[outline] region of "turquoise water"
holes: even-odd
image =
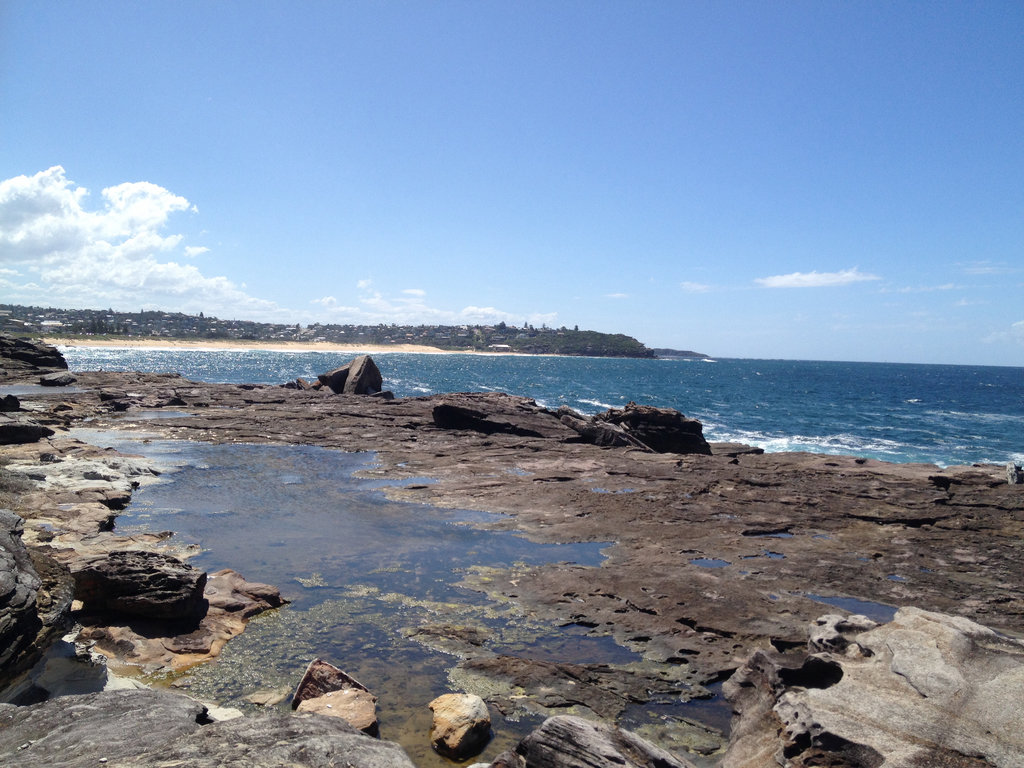
[[[714,362],[691,360],[651,360],[442,354],[388,353],[373,355],[385,378],[385,385],[401,397],[456,391],[502,391],[529,397],[552,409],[564,404],[584,413],[594,413],[632,401],[676,409],[703,422],[708,440],[745,442],[772,451],[799,450],[870,457],[899,462],[932,462],[941,465],[1024,461],[1024,367],[997,367],[725,359]],[[352,353],[288,353],[253,350],[195,351],[62,347],[72,370],[176,371],[196,381],[282,383],[300,376],[309,378],[348,361]]]

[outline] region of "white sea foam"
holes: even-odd
[[[606,410],[612,409],[614,406],[610,404],[599,401],[594,399],[580,398],[577,402],[583,403],[597,407]]]

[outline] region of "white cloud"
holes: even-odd
[[[680,282],[680,286],[684,291],[692,293],[701,293],[710,291],[710,286],[705,284],[688,281]]]
[[[995,262],[988,260],[983,260],[979,261],[957,264],[966,274],[979,275],[987,275],[1010,274],[1016,273],[1020,271],[1020,267],[1014,267],[1002,262]]]
[[[878,280],[882,278],[872,274],[861,272],[856,268],[835,272],[820,272],[815,271],[804,273],[798,272],[755,279],[756,283],[769,288],[796,288],[840,286],[858,282]]]
[[[188,200],[150,182],[121,183],[101,191],[102,206],[95,211],[84,207],[90,192],[67,179],[63,167],[56,166],[31,176],[19,176],[0,182],[0,263],[8,265],[5,274],[17,278],[5,281],[5,293],[12,302],[53,304],[66,307],[110,306],[120,308],[155,307],[159,309],[259,319],[279,319],[287,313],[272,302],[252,297],[226,277],[207,277],[195,267],[172,260],[182,244],[183,234],[163,234],[172,214],[195,210]],[[185,247],[182,254],[188,258],[207,251],[202,247]]]
[[[186,246],[184,249],[185,255],[190,258],[193,258],[204,253],[209,252],[209,248],[201,246]]]
[[[984,343],[997,344],[1001,344],[1012,343],[1024,346],[1024,320],[1011,324],[1009,328],[1005,330],[993,332],[983,339]]]
[[[371,279],[361,279],[356,284],[358,295],[357,306],[340,305],[335,297],[329,296],[311,302],[322,307],[320,322],[362,324],[393,323],[401,325],[435,324],[439,325],[490,324],[504,321],[510,324],[520,325],[524,322],[536,325],[553,324],[557,321],[557,313],[534,313],[512,312],[494,307],[466,306],[459,310],[445,309],[432,306],[425,301],[426,291],[419,289],[405,289],[398,291],[398,296],[390,296],[377,289]]]
[[[629,298],[629,294],[623,293],[611,293],[605,295],[606,298],[615,299],[624,299]]]

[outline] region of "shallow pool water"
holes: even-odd
[[[191,563],[210,572],[229,566],[250,580],[275,584],[291,604],[254,619],[244,633],[230,642],[218,660],[159,682],[180,687],[202,700],[253,710],[247,696],[268,691],[290,692],[308,661],[319,656],[345,669],[378,695],[382,737],[400,742],[420,766],[450,764],[429,749],[430,713],[426,706],[433,697],[458,688],[448,676],[465,646],[450,638],[468,630],[486,651],[549,661],[629,665],[641,657],[606,637],[590,636],[584,628],[558,627],[535,620],[514,603],[495,603],[483,594],[458,586],[466,571],[558,562],[600,566],[607,543],[538,544],[510,532],[485,529],[497,516],[387,499],[384,488],[431,482],[420,477],[391,481],[358,477],[376,468],[373,454],[356,454],[309,446],[222,445],[155,439],[140,433],[80,430],[77,436],[90,442],[149,457],[166,470],[160,481],[142,486],[118,519],[118,529],[175,530],[171,543],[199,546]],[[541,722],[542,716],[518,713],[509,721],[493,710],[496,738],[479,759],[490,760]],[[664,707],[649,716],[663,722]]]

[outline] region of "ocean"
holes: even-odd
[[[674,408],[702,422],[707,440],[748,443],[772,451],[805,451],[862,456],[896,462],[927,462],[945,466],[962,464],[1024,462],[1024,367],[1003,367],[737,359],[703,360],[665,359],[657,360],[491,355],[386,353],[373,355],[388,388],[400,397],[446,392],[501,391],[528,397],[551,409],[564,405],[589,415],[630,402]],[[299,377],[312,378],[353,358],[354,352],[280,352],[264,350],[204,350],[70,347],[60,347],[72,370],[107,370],[174,371],[194,380],[220,382],[282,383]]]

